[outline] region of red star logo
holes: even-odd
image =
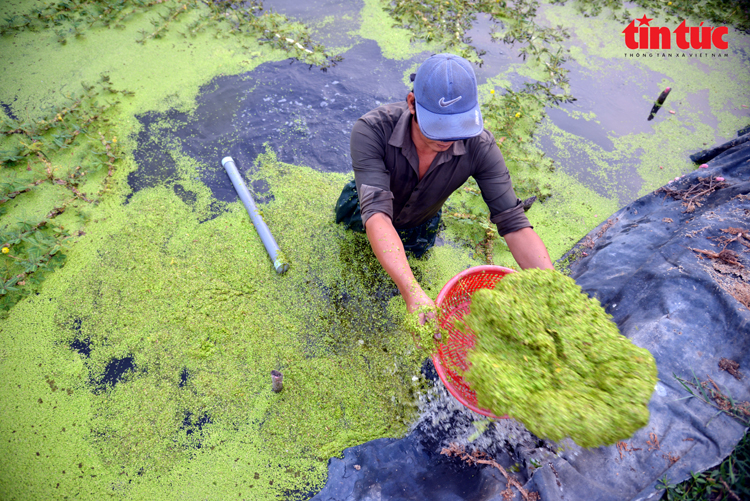
[[[635,20],[639,22],[639,26],[640,26],[644,25],[649,26],[650,21],[654,20],[652,19],[654,18],[647,18],[645,14],[643,17],[644,18],[637,19]]]

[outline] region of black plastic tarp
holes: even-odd
[[[515,475],[528,491],[537,491],[545,501],[586,499],[592,501],[659,499],[663,492],[656,487],[665,476],[673,484],[718,464],[729,455],[746,430],[743,422],[716,408],[722,404],[711,396],[729,395],[736,404],[750,401],[749,378],[738,378],[720,367],[722,360],[739,364],[740,373],[750,367],[750,176],[750,141],[737,141],[701,167],[621,209],[580,241],[566,257],[572,259],[571,275],[587,293],[599,299],[625,336],[654,355],[660,376],[649,405],[650,422],[628,440],[606,447],[583,449],[568,441],[554,445],[520,432],[509,432],[513,424],[498,422],[476,442],[469,442],[467,431],[480,416],[459,408],[437,383],[442,403],[429,405],[413,431],[403,439],[381,439],[345,450],[343,459],[333,458],[329,464],[329,479],[324,489],[313,499],[322,501],[368,499],[500,500],[508,484],[495,466],[472,466],[439,453],[452,441],[468,448],[484,449],[509,471],[514,462],[522,466]],[[705,383],[709,403],[698,397],[700,383]],[[512,489],[515,499],[522,499],[517,489]]]

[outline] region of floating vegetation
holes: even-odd
[[[282,276],[276,274],[242,204],[238,201],[208,221],[198,204],[187,204],[167,185],[137,191],[126,205],[102,203],[97,209],[106,219],[90,226],[64,267],[46,281],[41,294],[16,304],[0,328],[9,345],[0,380],[24,382],[0,386],[0,399],[32,406],[32,413],[18,411],[11,420],[24,419],[24,427],[17,425],[19,441],[3,442],[2,453],[24,450],[2,474],[11,496],[23,497],[31,470],[34,498],[51,499],[79,493],[78,477],[58,475],[60,470],[84,462],[98,480],[86,476],[84,498],[98,500],[111,494],[124,499],[171,499],[190,491],[190,498],[255,499],[295,498],[290,492],[316,492],[325,482],[328,458],[367,440],[403,435],[416,414],[416,394],[424,389],[425,380],[419,369],[426,355],[397,323],[406,317],[405,303],[374,255],[365,236],[346,231],[333,222],[332,204],[348,177],[280,163],[271,151],[260,156],[248,182],[264,179],[275,198],[263,207],[263,215],[294,266]],[[413,262],[415,273],[430,295],[465,265],[465,252],[447,246],[432,250],[432,259]],[[269,376],[272,369],[284,374],[284,391],[274,394]],[[67,434],[52,446],[42,438],[63,427]],[[32,446],[55,453],[48,458],[28,453]],[[14,370],[26,371],[23,381]]]
[[[506,164],[511,172],[516,195],[523,199],[535,197],[538,202],[542,203],[552,195],[551,185],[539,180],[540,174],[554,172],[553,162],[532,143],[534,131],[545,115],[545,100],[536,94],[528,92],[515,92],[506,88],[506,93],[500,97],[493,91],[489,100],[482,104],[482,112],[486,128],[492,131],[503,154]],[[499,240],[496,225],[490,221],[490,214],[475,180],[469,179],[463,187],[448,199],[443,217],[451,224],[451,230],[455,237],[471,244],[487,264],[493,264],[494,249]]]
[[[452,232],[457,239],[465,242],[474,247],[476,254],[488,264],[493,264],[493,250],[498,238],[496,225],[490,221],[490,213],[481,196],[481,192],[474,179],[469,179],[459,190],[450,197],[446,204],[443,217],[450,226]]]
[[[674,0],[666,2],[651,0],[634,0],[632,3],[644,9],[651,14],[658,14],[670,22],[679,21],[691,17],[712,22],[718,24],[731,24],[744,31],[750,30],[750,2],[746,0],[735,1],[731,0],[705,0],[698,2],[687,0]],[[623,0],[552,0],[552,4],[571,4],[585,17],[598,16],[607,11],[613,18],[626,24],[633,20],[627,9]]]
[[[54,3],[27,13],[8,16],[0,27],[0,36],[25,31],[55,31],[58,43],[65,44],[71,36],[75,38],[85,37],[87,30],[98,27],[123,29],[128,21],[141,14],[156,14],[150,21],[153,27],[149,30],[142,29],[136,42],[143,44],[150,40],[162,38],[178,21],[184,29],[178,32],[184,36],[193,36],[210,28],[215,31],[216,36],[244,35],[253,37],[260,42],[288,52],[290,56],[309,64],[325,69],[334,65],[341,60],[340,56],[330,54],[325,47],[312,41],[309,28],[301,23],[291,21],[284,15],[265,9],[261,0],[238,1],[160,0],[114,0],[106,1],[69,0]]]
[[[498,415],[507,414],[519,420],[535,435],[558,441],[568,436],[584,448],[607,445],[628,437],[649,422],[648,404],[657,378],[656,364],[648,350],[636,346],[623,336],[595,298],[589,298],[572,279],[552,270],[533,269],[511,274],[498,283],[494,290],[482,289],[473,294],[470,313],[462,321],[476,334],[477,342],[467,355],[471,365],[465,376],[477,394],[478,404]]]
[[[408,29],[412,34],[412,42],[418,39],[436,44],[440,50],[457,54],[481,66],[485,52],[474,46],[472,40],[467,34],[475,21],[478,13],[486,13],[497,26],[503,26],[505,30],[492,32],[492,39],[508,44],[521,43],[520,55],[525,61],[528,56],[544,68],[550,78],[528,85],[526,91],[543,94],[550,102],[557,103],[571,100],[567,71],[562,66],[567,60],[566,51],[560,43],[569,37],[569,33],[561,26],[546,29],[534,21],[540,3],[535,0],[519,0],[510,5],[505,1],[477,0],[425,0],[421,2],[399,0],[395,2],[384,2],[385,8],[396,21],[398,26]]]
[[[0,215],[4,218],[0,229],[0,244],[3,250],[0,256],[0,313],[5,312],[44,280],[47,273],[61,266],[66,258],[64,251],[74,235],[69,227],[56,223],[56,218],[73,206],[81,223],[89,216],[86,207],[98,204],[110,189],[110,183],[119,155],[119,149],[109,119],[112,110],[120,101],[108,101],[106,97],[129,96],[132,92],[114,89],[107,74],[95,85],[82,84],[83,92],[77,96],[68,95],[65,103],[41,113],[41,118],[24,117],[19,119],[3,116],[0,126]],[[35,204],[35,215],[25,215],[10,224],[7,220],[8,206],[20,197],[34,197],[40,190],[46,193],[37,195],[48,203]],[[72,164],[67,157],[74,157]],[[84,233],[79,229],[78,236]]]

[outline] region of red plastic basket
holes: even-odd
[[[475,412],[496,419],[509,417],[507,416],[497,417],[489,410],[478,407],[476,394],[461,375],[471,366],[466,358],[468,350],[475,345],[475,334],[468,328],[463,332],[456,329],[454,323],[470,312],[471,295],[478,289],[493,289],[498,281],[514,270],[505,267],[485,265],[470,268],[453,277],[441,290],[436,301],[439,325],[450,333],[447,343],[440,343],[437,351],[433,356],[434,365],[440,378],[450,393],[461,403]]]

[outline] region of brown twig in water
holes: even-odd
[[[82,193],[71,183],[68,180],[60,178],[55,178],[51,162],[50,163],[42,153],[38,153],[38,157],[46,167],[47,178],[54,184],[64,186],[72,191],[75,196],[80,199],[89,203],[93,203],[94,201],[89,199]],[[80,170],[80,166],[75,169],[76,174]],[[72,178],[74,175],[71,175]]]
[[[491,228],[487,228],[485,231],[485,238],[480,242],[476,245],[476,249],[477,253],[483,256],[487,264],[492,265],[494,264],[493,258],[493,254],[494,242],[496,236],[496,232]]]
[[[44,182],[46,179],[38,179],[30,184],[26,187],[16,191],[6,194],[4,198],[0,199],[0,204],[4,203],[14,198],[20,194],[30,191],[35,187]]]
[[[508,484],[508,488],[503,493],[503,497],[508,500],[512,498],[513,494],[510,488],[512,486],[518,490],[525,501],[537,501],[541,499],[537,492],[529,492],[525,490],[515,478],[511,477],[503,467],[483,453],[475,451],[470,454],[466,452],[464,448],[452,442],[448,448],[443,448],[440,454],[452,457],[457,457],[471,464],[484,464],[496,467],[506,479]]]

